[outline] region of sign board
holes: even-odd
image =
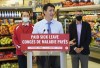
[[[32,51],[30,50],[39,51],[67,51],[69,48],[69,34],[22,34],[21,37],[21,50],[26,51]]]

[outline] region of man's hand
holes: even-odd
[[[75,39],[72,40],[68,43],[72,46],[76,44],[77,43],[73,41],[75,41]]]
[[[80,50],[81,51],[85,48],[81,47]]]
[[[80,53],[80,48],[77,48],[75,49],[76,53]]]
[[[34,63],[35,63],[37,59],[34,55],[32,58],[33,62]]]
[[[80,53],[84,48],[82,46],[81,48],[77,48],[75,49],[76,53]]]
[[[20,49],[22,47],[20,45],[16,45],[16,49]]]

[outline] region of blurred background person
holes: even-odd
[[[88,59],[90,52],[89,46],[91,41],[91,28],[89,24],[89,23],[82,21],[82,11],[77,11],[75,12],[76,16],[76,20],[72,22],[69,26],[69,28],[70,40],[71,40],[70,43],[71,41],[70,46],[71,44],[69,53],[71,56],[72,64],[72,68],[79,68],[79,60],[81,63],[81,68],[88,68]]]
[[[33,29],[33,26],[30,21],[30,16],[28,12],[24,11],[24,13],[23,11],[21,17],[22,15],[22,22],[20,22],[16,28],[15,28],[13,36],[13,42],[16,48],[16,54],[18,58],[18,60],[19,68],[27,68],[27,58],[21,50],[21,34],[27,34],[32,33]]]

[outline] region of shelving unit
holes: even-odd
[[[0,47],[0,50],[12,49],[16,49],[15,48],[14,46],[9,46],[11,47]]]
[[[64,7],[57,10],[62,11],[71,11],[84,10],[89,10],[87,11],[91,10],[95,10],[93,9],[97,10],[100,9],[100,5],[90,5],[86,6],[81,6],[69,7]]]
[[[75,16],[74,12],[78,10],[82,10],[83,12],[83,16],[92,15],[94,16],[95,14],[97,18],[94,17],[93,20],[84,20],[88,22],[98,23],[99,22],[100,23],[100,5],[90,5],[88,6],[82,6],[68,7],[61,8],[57,10],[57,20],[61,22],[62,22],[62,23],[64,27],[65,32],[68,31],[68,26],[72,21],[75,17],[74,14]],[[90,52],[90,57],[92,57],[100,60],[100,39],[98,42],[99,44],[95,43],[95,45],[93,45],[91,44],[90,48],[91,54]],[[94,38],[92,42],[95,42],[93,41],[97,42],[97,40],[95,39],[99,37],[96,37],[93,35],[92,38]],[[95,27],[93,24],[93,28],[91,25],[92,30],[92,34]],[[95,28],[95,33],[97,31]],[[98,33],[100,32],[99,30]],[[99,20],[97,20],[98,18]]]
[[[7,61],[18,60],[17,58],[10,58],[6,59],[0,59],[0,62]]]
[[[17,20],[19,24],[20,20],[21,22],[21,14],[24,10],[25,11],[29,12],[29,14],[33,13],[32,8],[33,7],[0,7],[0,23],[1,25],[0,26],[1,30],[0,35],[0,68],[1,68],[1,67],[3,64],[4,62],[4,66],[6,62],[7,63],[12,64],[12,62],[17,62],[18,61],[17,57],[15,53],[15,49],[16,49],[13,44],[14,43],[9,43],[9,40],[5,39],[6,40],[1,41],[1,39],[7,37],[5,38],[10,38],[11,39],[10,42],[12,39],[12,37],[13,33],[12,35],[13,31],[11,34],[10,29],[10,27],[13,26],[15,26],[13,25],[18,23],[15,23]],[[3,32],[4,30],[4,28],[2,30],[2,26],[8,26],[6,27],[8,28],[5,27],[7,29],[8,33],[9,34],[4,34],[7,32]],[[13,29],[15,28],[11,29],[11,30],[15,30]]]

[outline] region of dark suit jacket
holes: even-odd
[[[76,22],[73,22],[73,23],[69,25],[69,29],[70,39],[71,40],[75,38],[76,40],[75,39],[76,44],[74,46],[70,46],[70,50],[69,53],[72,54],[77,54],[74,49],[76,47],[80,47],[78,48],[83,47],[84,48],[82,52],[81,50],[81,54],[87,55],[90,54],[89,45],[91,41],[91,29],[90,25],[86,22],[82,22],[82,28],[81,32],[80,45],[78,45],[78,41],[77,30]]]

